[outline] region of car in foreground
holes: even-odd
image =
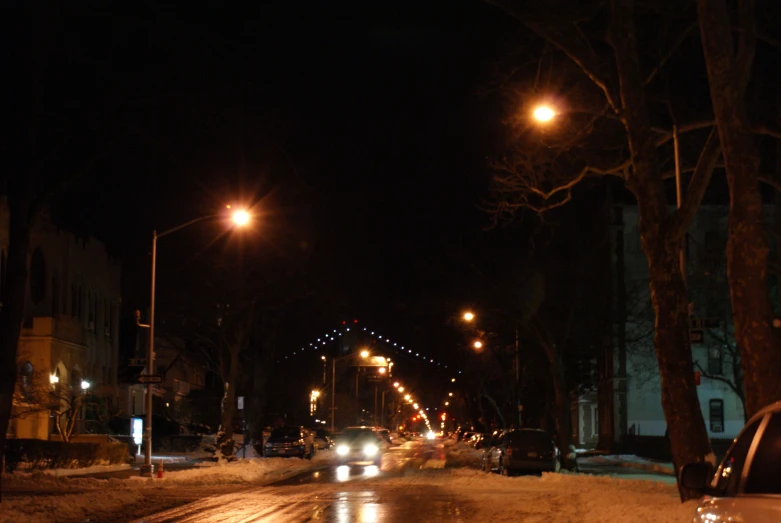
[[[314,438],[312,433],[303,427],[293,426],[277,427],[272,430],[270,435],[264,446],[263,453],[264,457],[297,457],[311,459],[314,455],[315,451]]]
[[[680,473],[681,483],[685,488],[699,492],[705,495],[698,507],[694,519],[695,523],[709,523],[725,521],[741,521],[755,523],[778,523],[781,518],[781,401],[772,404],[759,411],[749,420],[733,443],[715,472],[710,463],[696,463],[683,466]]]
[[[382,455],[387,448],[388,444],[378,433],[374,428],[362,426],[360,427],[349,427],[343,430],[335,442],[336,456],[336,462],[340,465],[374,465],[379,466],[381,463]]]

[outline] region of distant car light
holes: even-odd
[[[427,434],[427,439],[431,440],[436,439],[436,433],[432,431],[429,431]]]
[[[348,454],[349,453],[349,449],[350,448],[345,445],[339,445],[336,450],[338,455],[343,456]]]
[[[367,456],[373,456],[377,454],[378,450],[379,450],[377,446],[373,444],[369,444],[364,447],[364,454]]]

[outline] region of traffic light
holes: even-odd
[[[441,416],[441,418],[444,422],[446,420],[447,414],[443,412]]]

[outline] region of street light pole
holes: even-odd
[[[156,256],[158,235],[156,230],[153,231],[152,249],[150,303],[149,334],[149,340],[147,350],[147,375],[151,377],[154,373],[154,329],[155,307],[156,265]],[[144,463],[141,467],[141,475],[145,477],[153,477],[154,466],[151,461],[152,457],[152,395],[153,383],[147,383],[146,400],[146,425],[144,429],[145,441],[145,459]]]
[[[196,223],[220,216],[219,213],[196,218],[158,234],[157,230],[153,230],[151,261],[150,311],[149,328],[149,340],[147,350],[147,374],[150,378],[154,373],[154,361],[155,357],[154,346],[155,297],[156,293],[156,267],[157,245],[158,239]],[[146,392],[146,425],[144,429],[144,435],[146,439],[145,450],[145,461],[140,470],[142,477],[153,477],[152,450],[153,384],[148,380]],[[250,221],[250,214],[244,210],[233,211],[232,220],[236,226],[244,226]],[[140,326],[143,326],[137,321]]]
[[[331,433],[335,432],[335,378],[336,362],[336,358],[332,358],[332,369],[331,392]]]

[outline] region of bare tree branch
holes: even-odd
[[[657,66],[649,74],[644,83],[646,85],[650,84],[651,82],[672,56],[680,47],[693,30],[698,26],[696,22],[687,27],[679,36],[668,51],[662,58]]]
[[[750,78],[756,47],[756,27],[755,4],[754,0],[738,0],[738,8],[740,24],[737,55],[734,62],[734,72],[733,77],[740,93],[745,94],[745,90]]]
[[[485,0],[486,2],[502,9],[544,39],[548,41],[570,58],[596,86],[602,90],[608,103],[615,113],[619,113],[618,95],[615,88],[610,85],[601,71],[602,67],[598,58],[588,42],[576,26],[572,31],[570,25],[564,31],[557,27],[561,25],[560,20],[549,25],[542,21],[516,2],[505,0]],[[581,37],[576,39],[575,35]]]

